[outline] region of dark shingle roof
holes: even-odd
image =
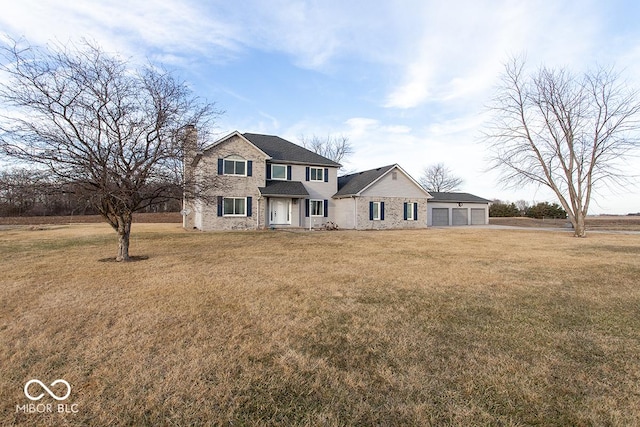
[[[356,195],[395,166],[395,164],[374,169],[343,176],[338,178],[338,192],[333,196],[336,197]]]
[[[247,133],[241,135],[244,137],[272,158],[272,161],[279,161],[304,164],[328,166],[339,168],[340,164],[295,144],[276,136]]]
[[[492,201],[467,193],[441,192],[429,192],[433,197],[429,202],[451,202],[482,203],[488,203]]]
[[[297,181],[279,181],[267,181],[266,187],[260,187],[259,189],[262,196],[295,196],[304,197],[309,196],[309,194],[304,186],[301,182]]]

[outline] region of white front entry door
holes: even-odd
[[[270,199],[270,224],[275,225],[282,225],[291,224],[291,199]]]

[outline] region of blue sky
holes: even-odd
[[[556,201],[546,188],[502,189],[497,182],[497,172],[487,171],[486,150],[479,137],[498,76],[509,55],[526,54],[529,65],[566,66],[578,72],[597,64],[614,65],[636,88],[640,86],[640,1],[491,0],[307,1],[221,1],[136,0],[84,1],[22,0],[2,7],[0,29],[13,38],[25,37],[31,44],[76,41],[83,37],[97,41],[104,48],[142,62],[147,58],[164,64],[190,83],[197,94],[214,102],[226,113],[217,121],[220,135],[233,131],[275,134],[298,143],[301,135],[347,135],[356,152],[345,165],[348,170],[363,170],[397,162],[418,180],[424,167],[441,161],[466,181],[462,190],[490,199],[541,201]],[[603,189],[597,194],[590,213],[624,213],[640,211],[640,185],[618,190]],[[629,174],[640,172],[640,158],[629,159]]]

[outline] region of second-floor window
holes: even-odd
[[[234,175],[245,176],[247,175],[246,160],[232,159],[226,158],[228,159],[224,159],[224,175]]]
[[[319,168],[311,167],[310,170],[310,180],[313,181],[324,181],[324,170],[323,168]]]
[[[287,169],[286,165],[271,164],[271,179],[276,180],[287,180]]]

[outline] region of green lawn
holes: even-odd
[[[212,233],[185,232],[176,224],[134,224],[131,253],[149,259],[130,263],[105,262],[116,253],[116,235],[104,224],[0,230],[0,423],[4,425],[387,425],[391,426],[460,425],[640,425],[640,235],[596,234],[580,240],[565,233],[464,228],[374,232],[258,232]],[[28,401],[22,387],[33,378],[47,385],[60,378],[71,384],[71,395],[60,403],[47,394],[37,402]],[[24,413],[29,404],[52,405],[52,413]],[[44,392],[36,383],[28,388],[32,396]],[[57,404],[63,404],[75,413],[57,413]],[[65,394],[59,384],[51,391]]]

